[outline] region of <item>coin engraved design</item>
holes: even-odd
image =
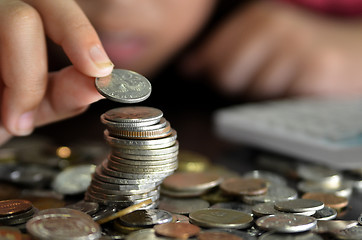
[[[270,215],[262,217],[256,220],[256,225],[263,230],[281,232],[287,233],[298,232],[302,232],[307,231],[315,227],[318,221],[314,218],[309,216],[304,216],[292,214],[276,214],[274,215]]]
[[[95,79],[95,83],[96,87],[100,94],[109,99],[113,101],[125,103],[135,103],[140,102],[146,99],[150,96],[151,92],[151,85],[149,81],[143,76],[135,72],[129,70],[121,69],[114,69],[111,74],[105,77],[99,77]]]

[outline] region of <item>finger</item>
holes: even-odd
[[[49,76],[49,82],[46,96],[45,97],[38,108],[36,120],[36,126],[40,126],[52,122],[60,120],[77,115],[85,111],[90,104],[103,98],[97,91],[94,86],[94,79],[86,76],[77,71],[72,65],[58,72],[52,73]]]
[[[83,12],[74,0],[60,1],[36,0],[24,0],[36,8],[42,17],[47,35],[56,43],[62,46],[65,52],[78,71],[90,76],[98,77],[110,74],[113,68],[113,65],[103,48],[98,36],[96,32]]]
[[[46,87],[47,65],[46,47],[43,29],[41,19],[35,9],[22,1],[14,0],[8,1],[0,1],[0,37],[0,59],[1,75],[3,83],[2,102],[2,107],[1,112],[3,125],[9,132],[15,135],[26,135],[32,133],[34,122],[34,113],[44,94]]]

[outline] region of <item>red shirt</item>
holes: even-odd
[[[283,0],[281,1],[293,3],[311,9],[315,10],[334,15],[349,16],[362,16],[362,0]]]

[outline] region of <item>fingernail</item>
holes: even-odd
[[[114,65],[108,57],[104,50],[99,46],[97,44],[90,49],[90,55],[92,59],[95,64],[99,69],[100,70],[100,74],[105,75],[107,75],[111,73],[113,69]]]
[[[17,134],[21,136],[28,135],[33,131],[34,125],[34,111],[30,111],[21,115],[18,121],[17,128]]]

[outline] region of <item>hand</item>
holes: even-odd
[[[186,66],[190,66],[190,72],[204,71],[215,81],[217,87],[230,95],[249,96],[260,98],[272,98],[290,95],[341,96],[362,95],[362,44],[362,26],[360,20],[343,20],[314,14],[287,4],[270,1],[251,4],[247,9],[239,9],[216,29],[203,45],[189,57]]]
[[[104,51],[98,36],[86,17],[74,0],[59,1],[37,0],[5,0],[0,2],[0,91],[1,113],[0,142],[13,135],[29,135],[35,127],[78,114],[85,110],[89,104],[103,98],[94,88],[94,77],[107,75],[111,73],[113,65]],[[48,73],[47,62],[46,35],[57,44],[61,45],[68,57],[74,65],[53,73]]]

